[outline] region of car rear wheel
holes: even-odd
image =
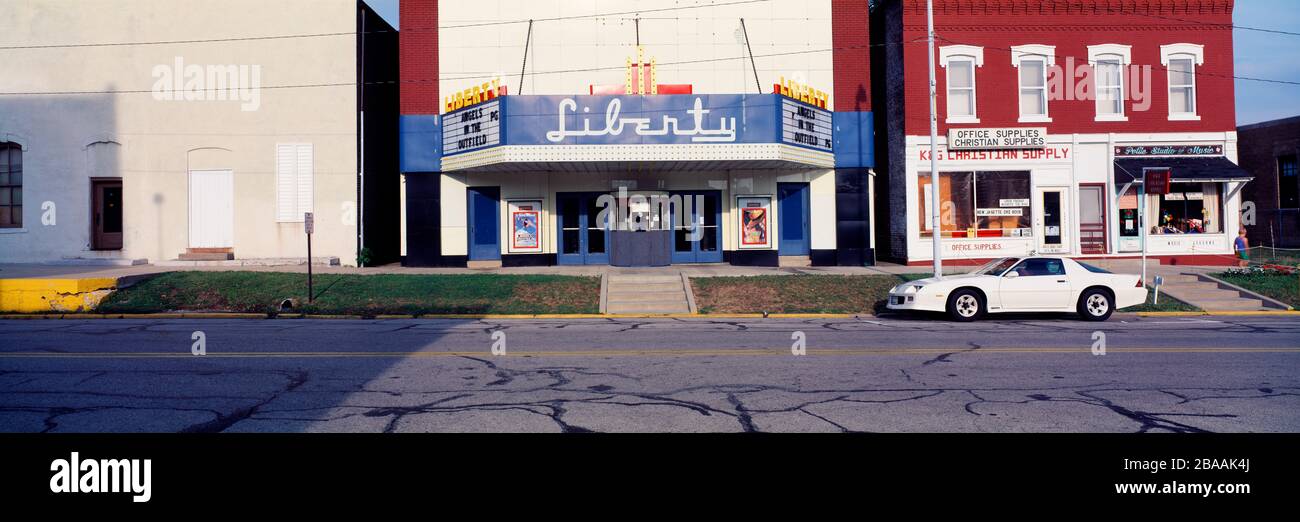
[[[1114,304],[1113,299],[1108,292],[1100,289],[1093,289],[1087,291],[1081,296],[1077,307],[1077,311],[1084,319],[1092,321],[1105,321],[1110,317],[1114,310]]]
[[[967,289],[957,291],[950,295],[947,306],[947,313],[954,321],[965,322],[973,321],[982,317],[985,311],[985,305],[983,297],[977,292]]]

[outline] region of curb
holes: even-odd
[[[148,313],[132,314],[126,313],[106,314],[84,313],[48,314],[0,314],[0,320],[61,320],[138,319],[274,319],[288,320],[301,319],[326,320],[375,320],[430,319],[491,320],[508,319],[646,319],[657,318],[724,319],[845,319],[875,316],[867,313],[851,314],[735,314],[485,314],[481,315],[467,314],[377,315],[373,316],[312,314],[280,314],[273,316],[263,313],[193,312],[176,312],[172,313]]]
[[[1181,317],[1204,316],[1300,316],[1300,311],[1288,310],[1278,310],[1274,311],[1198,311],[1176,312],[1137,312],[1138,317]]]

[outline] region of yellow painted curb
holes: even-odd
[[[118,283],[117,278],[25,278],[23,279],[0,279],[0,311],[26,313],[55,312],[85,312],[95,309],[103,299],[116,290]]]
[[[461,314],[422,314],[418,316],[385,314],[373,316],[285,313],[273,317],[279,319],[359,320],[436,319],[478,320],[535,319],[648,319],[661,318],[724,319],[760,319],[765,317],[761,314]],[[81,319],[271,319],[267,313],[199,312],[173,312],[169,313],[112,313],[108,314],[88,313],[64,313],[0,314],[0,320]],[[865,314],[769,314],[766,318],[783,319],[844,319],[873,316]]]
[[[1198,311],[1176,312],[1136,312],[1139,317],[1181,317],[1204,316],[1293,316],[1300,315],[1300,311],[1290,311],[1279,310],[1275,311]]]

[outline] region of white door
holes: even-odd
[[[1060,254],[1069,252],[1071,243],[1070,231],[1071,225],[1068,212],[1069,192],[1066,187],[1045,187],[1035,190],[1034,234],[1037,238],[1037,251],[1042,254]]]
[[[233,248],[233,173],[229,170],[205,170],[189,172],[189,247],[194,248]]]

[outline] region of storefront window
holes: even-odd
[[[957,238],[996,237],[1031,237],[1030,220],[1030,173],[1026,171],[1009,171],[1005,172],[940,172],[940,237]],[[931,178],[929,172],[922,172],[918,181],[921,237],[932,237],[930,230]]]
[[[1203,183],[1173,182],[1167,195],[1150,195],[1149,203],[1155,212],[1151,234],[1193,234],[1206,233],[1213,234],[1222,233],[1222,209],[1218,183]]]
[[[1127,191],[1119,196],[1117,208],[1119,213],[1120,237],[1138,237],[1141,235],[1140,226],[1138,219],[1138,213],[1139,201],[1136,187],[1132,187]]]

